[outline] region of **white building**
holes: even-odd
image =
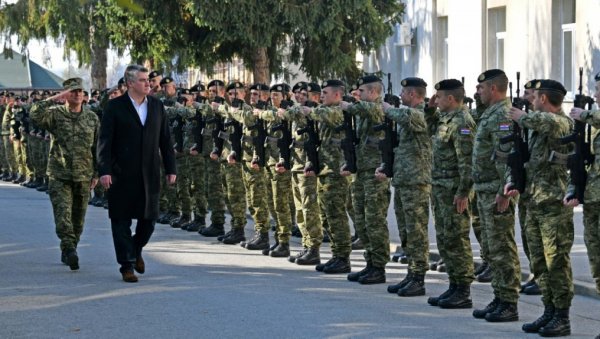
[[[432,95],[434,83],[446,78],[465,79],[465,88],[469,96],[474,93],[478,74],[487,69],[502,68],[514,84],[517,70],[521,73],[521,88],[527,80],[537,78],[550,78],[562,82],[569,91],[568,100],[577,91],[579,80],[579,66],[584,70],[583,94],[592,95],[594,87],[594,75],[600,71],[600,20],[596,17],[600,11],[600,0],[402,0],[407,5],[403,25],[398,25],[393,36],[388,39],[386,44],[373,54],[359,57],[365,71],[370,72],[380,71],[392,73],[394,94],[400,92],[400,80],[411,75],[421,77],[429,84],[428,94]],[[402,29],[413,32],[412,40],[401,36]]]

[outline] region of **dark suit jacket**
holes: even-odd
[[[104,110],[98,139],[97,154],[99,176],[112,175],[112,185],[108,191],[109,211],[109,218],[157,219],[159,214],[160,170],[160,163],[161,155],[166,174],[176,174],[175,160],[166,116],[163,104],[153,96],[148,95],[148,112],[146,121],[143,125],[127,93],[108,102]]]

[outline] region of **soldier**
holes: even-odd
[[[478,126],[473,149],[472,165],[474,188],[477,195],[478,210],[482,225],[482,241],[487,242],[490,263],[493,274],[492,287],[494,291],[494,299],[483,309],[473,311],[473,317],[493,322],[518,321],[518,310],[517,305],[519,294],[520,268],[517,248],[514,236],[514,201],[504,195],[504,180],[507,170],[505,164],[491,160],[496,150],[509,151],[510,145],[500,145],[500,138],[510,134],[511,124],[506,116],[511,104],[506,95],[508,84],[508,79],[503,71],[498,69],[492,69],[484,72],[479,76],[477,90],[483,104],[488,105],[487,109],[483,112]]]
[[[13,149],[13,153],[15,157],[15,162],[17,167],[18,177],[11,182],[18,184],[25,182],[28,175],[28,170],[26,166],[26,140],[23,139],[22,126],[24,116],[26,113],[22,105],[21,97],[17,96],[13,96],[13,100],[9,102],[8,108],[6,113],[10,119],[11,133],[10,138],[12,142]]]
[[[10,168],[6,154],[4,144],[4,135],[2,130],[2,126],[0,126],[0,171],[1,169],[0,176],[0,180],[6,179],[12,175],[10,169]],[[4,116],[5,110],[5,91],[0,91],[0,122],[2,121]]]
[[[429,101],[429,108],[439,107],[439,111],[428,112],[428,122],[434,132],[433,138],[432,192],[431,196],[435,221],[437,247],[447,268],[450,284],[449,289],[437,297],[428,298],[428,303],[443,308],[471,308],[470,287],[473,280],[472,252],[469,235],[470,227],[469,198],[472,192],[471,157],[476,124],[464,104],[465,91],[461,81],[454,79],[447,79],[435,85],[436,93]]]
[[[542,291],[542,301],[545,307],[543,315],[533,322],[524,324],[523,331],[530,333],[538,333],[543,336],[561,336],[570,335],[569,309],[574,294],[573,290],[572,271],[569,255],[574,239],[573,210],[561,203],[566,191],[568,182],[566,166],[552,159],[551,152],[568,153],[568,146],[561,144],[561,138],[570,134],[571,124],[561,107],[566,91],[562,84],[553,80],[539,80],[535,86],[533,105],[533,111],[528,113],[512,106],[507,116],[523,128],[533,131],[528,141],[530,156],[525,168],[526,185],[523,194],[527,196],[526,229],[532,270],[538,278],[538,282]],[[504,188],[505,195],[513,197],[520,194],[510,176]]]
[[[162,76],[158,71],[153,71],[149,73],[150,91],[149,95],[157,95],[162,90],[161,86]]]
[[[50,199],[52,203],[57,235],[61,241],[60,246],[62,252],[61,261],[69,266],[71,270],[79,270],[79,260],[76,249],[83,229],[86,210],[90,190],[94,188],[98,181],[95,171],[95,161],[94,152],[99,122],[96,115],[82,106],[82,80],[78,78],[72,78],[63,82],[64,91],[55,96],[35,104],[31,112],[31,118],[37,125],[53,134],[48,167]],[[52,100],[56,97],[66,97],[66,105],[54,106]]]
[[[386,217],[389,201],[389,182],[378,180],[374,174],[376,169],[380,164],[380,157],[377,147],[379,138],[383,136],[383,131],[379,132],[373,131],[373,126],[380,124],[384,121],[384,114],[382,108],[382,100],[383,84],[378,77],[370,75],[361,78],[359,82],[360,102],[355,105],[344,101],[340,104],[342,109],[357,117],[357,130],[359,142],[356,149],[357,163],[357,172],[353,182],[354,186],[353,203],[355,214],[355,228],[365,247],[364,255],[367,265],[362,271],[351,273],[346,277],[350,281],[357,281],[362,284],[369,284],[386,283],[385,267],[390,258],[389,239],[389,234]],[[349,171],[341,171],[343,176],[351,175]]]
[[[397,131],[398,145],[394,149],[394,157],[392,185],[395,189],[395,208],[400,209],[403,217],[399,222],[399,230],[402,234],[401,224],[405,227],[406,253],[409,262],[408,273],[400,283],[388,286],[388,292],[407,297],[424,295],[426,291],[424,285],[424,277],[428,267],[429,248],[428,242],[429,197],[431,193],[431,162],[432,154],[431,143],[424,114],[426,90],[427,83],[422,78],[411,77],[401,80],[402,90],[401,95],[403,106],[396,108],[386,102],[382,103],[386,117],[398,125]],[[380,166],[375,173],[377,177],[383,180],[387,177]]]

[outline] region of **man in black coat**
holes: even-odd
[[[109,214],[117,260],[121,266],[120,271],[125,282],[137,282],[138,278],[134,273],[134,269],[141,274],[145,272],[145,265],[141,255],[142,249],[148,242],[154,230],[154,225],[159,213],[160,169],[160,160],[162,159],[168,183],[174,185],[176,177],[175,160],[166,116],[163,104],[157,99],[149,95],[150,88],[147,69],[138,65],[130,65],[125,72],[125,79],[128,89],[126,93],[109,101],[103,113],[97,147],[98,169],[101,184],[108,190]],[[135,235],[131,236],[132,219],[137,219]]]

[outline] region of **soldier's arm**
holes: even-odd
[[[561,117],[555,114],[546,112],[535,111],[524,115],[517,121],[521,127],[530,129],[552,137],[561,137],[561,125],[565,125],[559,121],[560,118]]]
[[[278,116],[277,109],[273,107],[260,111],[258,117],[268,122],[273,122],[277,123],[283,120],[283,119]]]
[[[325,106],[321,105],[314,109],[309,115],[311,119],[322,122],[330,126],[336,127],[342,124],[344,120],[343,111],[339,106]]]
[[[494,130],[490,134],[494,147],[493,151],[498,150],[505,152],[510,152],[512,145],[513,144],[509,143],[502,145],[500,143],[500,139],[512,133],[512,122],[505,117],[508,107],[501,112],[497,112],[497,118],[494,120],[488,120],[488,123],[494,124],[493,125]],[[504,194],[504,183],[508,182],[510,177],[510,168],[504,163],[495,160],[494,164],[499,177],[501,179],[502,183],[498,189],[497,194],[503,196]]]
[[[581,114],[581,121],[582,121],[594,127],[595,128],[600,128],[600,111],[596,110],[598,111],[583,111]]]
[[[424,110],[425,122],[426,120],[426,125],[430,127],[433,126],[437,126],[439,119],[440,113],[438,109],[434,107],[428,107]],[[435,133],[435,128],[429,128],[430,136],[434,135]]]
[[[421,111],[404,106],[404,107],[395,108],[391,108],[385,111],[386,116],[400,125],[404,129],[410,130],[416,132],[423,132],[427,130],[427,125],[424,114]]]
[[[53,110],[49,109],[55,104],[52,101],[40,101],[34,104],[30,112],[30,117],[34,124],[38,126],[39,128],[44,129],[54,134],[54,117]]]
[[[379,102],[370,102],[362,101],[348,107],[348,111],[350,114],[358,116],[364,119],[370,120],[376,122],[381,122],[384,115],[383,110],[382,104]]]
[[[235,120],[242,123],[247,126],[252,126],[256,124],[256,118],[253,113],[253,109],[251,105],[244,104],[242,109],[236,108],[231,108],[229,112],[230,116]]]
[[[461,119],[458,124],[453,136],[453,143],[458,162],[458,169],[460,177],[459,185],[456,191],[455,196],[464,197],[468,196],[473,184],[472,175],[472,153],[475,129],[475,123],[470,119]]]

